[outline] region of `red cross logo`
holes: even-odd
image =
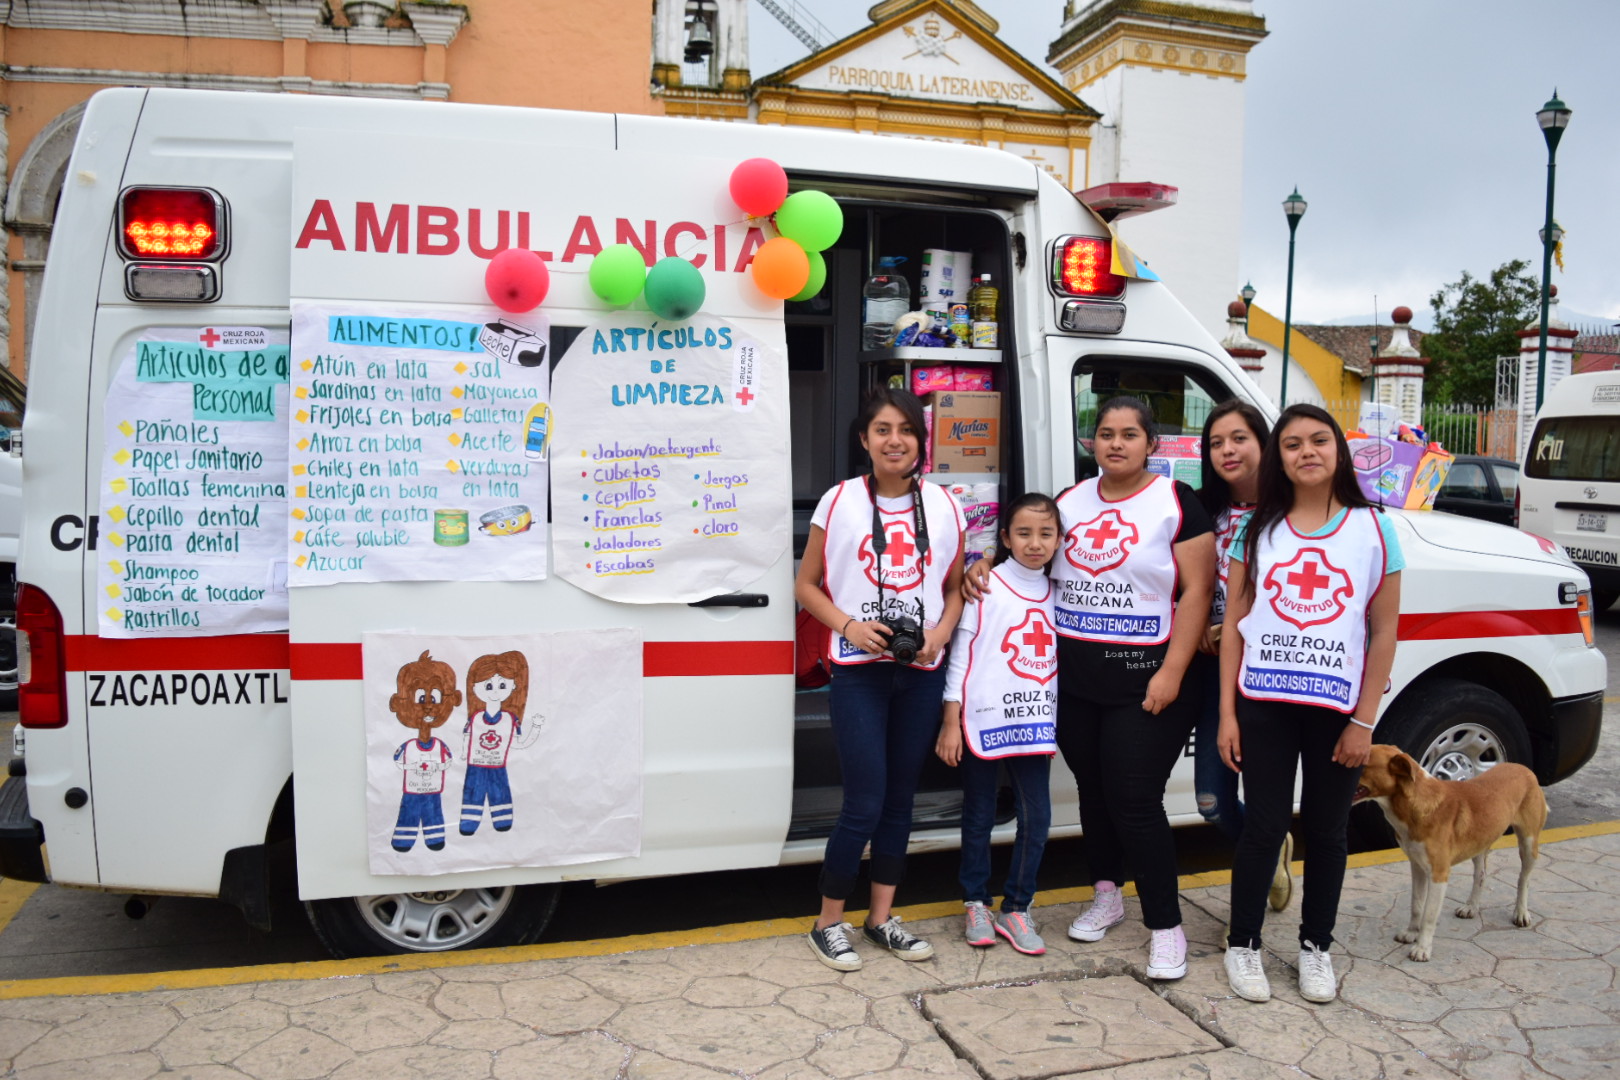
[[[909,511],[898,519],[892,518],[885,523],[886,542],[882,565],[881,584],[884,589],[899,593],[915,588],[922,582],[925,568],[933,565],[933,553],[931,549],[919,558]],[[868,579],[874,585],[879,585],[878,561],[869,536],[862,539],[857,552]]]
[[[1139,540],[1139,532],[1136,526],[1124,518],[1118,509],[1108,508],[1089,520],[1077,524],[1066,534],[1065,557],[1071,565],[1094,576],[1099,575],[1124,563]]]
[[[757,397],[749,388],[745,386],[734,395],[738,400],[742,406],[747,407]]]
[[[1301,599],[1308,601],[1312,600],[1317,589],[1326,587],[1333,582],[1331,578],[1317,572],[1317,563],[1307,561],[1302,572],[1288,574],[1287,583],[1298,587]]]
[[[480,745],[486,749],[494,749],[499,747],[501,742],[501,738],[498,733],[491,731],[486,731],[480,737]]]
[[[1114,527],[1112,522],[1104,521],[1095,528],[1085,531],[1084,536],[1092,542],[1091,546],[1095,550],[1099,550],[1107,543],[1120,535],[1119,530]]]
[[[916,545],[908,541],[903,527],[897,527],[887,540],[887,550],[891,567],[903,566],[907,559],[916,549]]]
[[[212,327],[205,329],[200,335],[200,341],[207,347],[211,348],[223,339]]]
[[[1280,618],[1301,630],[1334,622],[1346,609],[1346,600],[1355,596],[1355,587],[1348,574],[1330,562],[1325,552],[1318,548],[1303,548],[1286,562],[1273,566],[1266,572],[1262,585],[1270,592],[1269,603]]]
[[[1030,607],[1017,625],[1010,628],[1001,640],[1000,651],[1008,656],[1006,660],[1009,669],[1015,676],[1042,684],[1050,682],[1057,674],[1057,660],[1053,646],[1057,639],[1045,611],[1039,607]]]

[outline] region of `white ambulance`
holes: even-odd
[[[1120,390],[1147,397],[1183,458],[1192,458],[1207,409],[1234,395],[1270,410],[1255,386],[1161,282],[1110,274],[1110,230],[1037,166],[1001,151],[777,127],[430,103],[116,88],[90,101],[65,181],[35,326],[24,462],[26,507],[17,620],[27,645],[20,708],[27,755],[0,797],[0,873],[119,893],[220,897],[267,927],[266,848],[295,837],[300,893],[322,938],[337,955],[528,943],[545,928],[560,884],[816,861],[837,812],[839,779],[822,691],[795,691],[793,571],[818,496],[863,464],[849,428],[862,392],[938,354],[861,351],[861,287],[881,257],[962,250],[1001,287],[997,350],[953,350],[945,359],[994,367],[1000,472],[942,476],[1055,493],[1096,470],[1087,449],[1096,405]],[[584,274],[596,249],[615,240],[636,243],[648,261],[679,253],[699,267],[707,292],[701,310],[781,359],[790,400],[780,548],[752,582],[697,603],[620,604],[562,580],[346,583],[286,589],[286,629],[218,635],[106,633],[106,567],[118,559],[103,470],[129,398],[114,386],[133,347],[161,329],[207,343],[234,327],[267,342],[296,320],[293,299],[486,308],[485,261],[506,243],[546,253],[552,280],[544,305],[551,362],[606,311]],[[639,853],[602,860],[415,875],[373,873],[368,858],[362,636],[384,630],[476,635],[629,628],[643,640]],[[1408,561],[1393,682],[1379,737],[1408,747],[1444,776],[1518,759],[1551,783],[1578,769],[1595,750],[1607,673],[1592,643],[1586,578],[1557,548],[1512,530],[1443,515],[1394,513]],[[754,288],[746,265],[760,238],[726,193],[735,164],[759,156],[781,163],[796,189],[820,189],[838,200],[845,220],[818,297],[784,305]],[[931,849],[956,844],[960,796],[949,770],[933,764],[923,779],[913,845]],[[207,243],[194,231],[165,251],[131,244],[177,207],[205,215]],[[1166,804],[1177,824],[1197,823],[1190,755],[1171,779]],[[1079,833],[1074,784],[1054,769],[1054,834]]]
[[[1591,579],[1596,611],[1605,611],[1620,598],[1620,371],[1606,371],[1567,376],[1552,389],[1536,418],[1515,499],[1519,527],[1557,543]]]

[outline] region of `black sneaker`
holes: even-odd
[[[935,955],[932,945],[916,937],[904,929],[898,916],[891,916],[889,920],[878,926],[867,925],[863,927],[866,938],[905,961],[924,961]]]
[[[861,969],[861,960],[849,943],[847,935],[853,928],[846,922],[840,922],[818,930],[813,927],[808,934],[809,944],[819,960],[826,965],[838,971],[853,971]]]

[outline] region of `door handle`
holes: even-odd
[[[760,593],[728,593],[693,602],[689,606],[697,607],[727,607],[760,608],[767,607],[769,603],[769,595]]]

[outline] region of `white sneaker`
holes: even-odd
[[[1093,902],[1071,924],[1067,933],[1072,940],[1092,942],[1102,940],[1107,930],[1124,919],[1124,908],[1122,892],[1117,887],[1106,890],[1096,889]]]
[[[1262,955],[1260,949],[1229,946],[1225,954],[1225,967],[1231,989],[1243,999],[1254,1002],[1267,1002],[1271,997],[1269,982],[1263,970]]]
[[[1186,941],[1183,929],[1179,926],[1169,929],[1151,931],[1149,947],[1149,961],[1145,972],[1148,979],[1163,980],[1179,979],[1186,974]]]
[[[1336,979],[1329,954],[1312,943],[1302,943],[1298,961],[1298,987],[1302,997],[1314,1003],[1329,1003],[1336,999]]]

